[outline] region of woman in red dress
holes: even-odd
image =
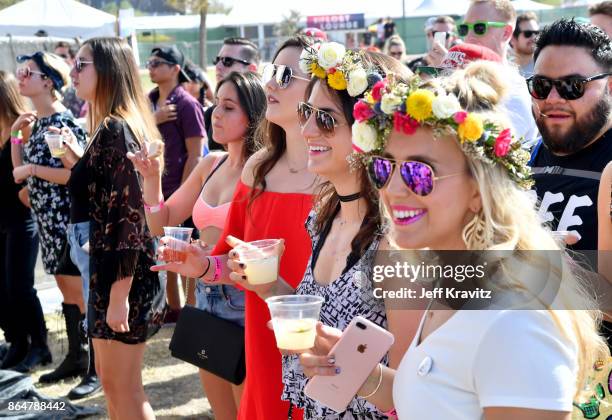
[[[264,73],[267,101],[266,120],[260,131],[265,146],[247,161],[236,190],[221,239],[209,257],[200,247],[191,246],[188,258],[183,264],[167,264],[156,266],[154,270],[169,270],[210,283],[236,284],[228,278],[231,271],[227,266],[228,254],[234,244],[229,236],[248,241],[271,238],[284,238],[286,250],[280,263],[280,276],[294,288],[302,279],[311,250],[311,242],[304,225],[312,206],[313,196],[319,183],[316,176],[307,171],[307,146],[301,134],[296,112],[298,103],[303,100],[309,79],[299,66],[300,55],[308,40],[302,38],[291,38],[281,45],[274,57],[273,62]],[[286,420],[289,412],[289,403],[281,400],[282,389],[281,354],[277,348],[273,332],[267,326],[270,316],[266,303],[253,292],[246,290],[245,341],[247,376],[237,419]],[[302,419],[301,411],[293,409],[293,419]],[[220,261],[220,269],[216,269],[216,263]],[[158,254],[163,256],[163,247]]]

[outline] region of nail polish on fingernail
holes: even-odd
[[[332,357],[328,359],[328,363],[330,364],[334,364],[335,362],[335,358]]]
[[[341,369],[340,367],[336,367],[335,372],[336,374],[340,374],[341,370]]]
[[[246,280],[247,278],[247,276],[245,275],[243,275],[241,276],[243,280]]]
[[[241,263],[239,263],[239,267],[242,269],[244,269],[245,268],[245,264]]]

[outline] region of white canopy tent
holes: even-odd
[[[458,15],[463,16],[469,7],[470,1],[468,0],[455,0],[451,1],[447,0],[423,0],[420,5],[409,12],[407,10],[406,17],[421,17],[447,15]]]
[[[253,1],[249,0],[233,0],[232,9],[223,24],[237,26],[247,24],[270,24],[277,23],[283,20],[283,16],[288,16],[291,10],[299,11],[302,17],[311,16],[364,13],[366,19],[373,19],[383,17],[400,18],[403,12],[401,0],[380,0],[376,1],[368,0],[335,1],[323,0],[285,0],[281,2],[274,0]],[[415,0],[404,0],[406,17],[414,7]]]
[[[74,38],[79,37],[84,39],[96,36],[115,36],[115,16],[73,0],[25,0],[10,7],[0,10],[0,35],[10,34],[20,36],[30,36],[41,30],[46,31],[49,36]]]
[[[513,0],[512,3],[516,11],[536,11],[550,9],[552,8],[552,6],[530,0]]]

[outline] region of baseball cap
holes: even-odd
[[[321,41],[327,41],[328,39],[326,32],[318,28],[317,28],[310,27],[303,30],[303,34],[316,40]]]
[[[448,50],[447,54],[439,67],[427,66],[417,67],[417,72],[425,73],[431,75],[436,76],[444,72],[448,72],[457,69],[463,68],[469,63],[473,61],[482,60],[491,61],[501,63],[502,61],[501,57],[494,51],[486,47],[473,44],[463,43],[454,46]]]
[[[183,53],[174,46],[170,46],[168,47],[157,47],[152,49],[151,55],[161,58],[170,63],[173,64],[179,65],[180,69],[179,74],[179,83],[191,81],[190,79],[183,69],[185,60]]]

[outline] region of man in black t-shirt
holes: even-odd
[[[545,28],[536,42],[534,75],[527,81],[532,96],[534,117],[542,137],[542,142],[535,147],[532,157],[536,193],[541,201],[539,211],[541,218],[550,224],[553,230],[570,232],[579,239],[571,248],[575,250],[597,250],[597,196],[601,172],[612,157],[612,119],[610,115],[612,79],[609,75],[612,70],[612,43],[606,34],[595,26],[562,19]]]
[[[232,72],[247,72],[249,71],[256,72],[259,64],[260,58],[259,50],[255,44],[246,38],[233,37],[235,38],[226,38],[217,56],[214,61],[216,74],[216,83],[220,81]],[[214,105],[206,109],[204,116],[204,120],[209,142],[209,150],[223,150],[223,146],[214,141],[212,126],[212,113],[216,105]]]

